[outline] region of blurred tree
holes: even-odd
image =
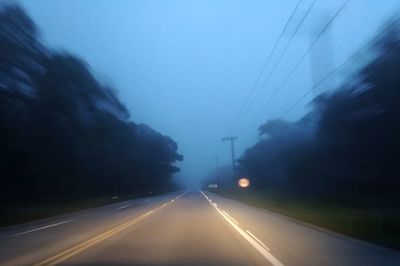
[[[314,99],[312,111],[300,120],[292,123],[280,120],[270,120],[259,128],[260,135],[264,137],[256,144],[245,152],[240,161],[241,171],[251,176],[261,189],[286,186],[286,193],[295,193],[311,197],[315,196],[355,203],[369,201],[379,203],[395,202],[394,199],[398,199],[400,194],[400,158],[397,153],[400,148],[400,76],[398,72],[400,68],[400,28],[399,19],[390,23],[378,38],[372,52],[376,55],[375,59],[361,68],[358,74],[351,78],[351,82],[332,93],[320,95]]]
[[[129,121],[129,112],[115,95],[112,88],[102,85],[94,78],[86,64],[81,60],[67,53],[59,53],[48,50],[38,42],[38,30],[34,23],[18,5],[1,5],[0,10],[0,164],[1,177],[0,195],[3,204],[19,202],[24,204],[46,200],[64,200],[71,198],[133,193],[139,194],[167,189],[172,175],[180,170],[174,164],[184,158],[177,153],[178,147],[173,140],[156,132],[148,126],[135,124]]]

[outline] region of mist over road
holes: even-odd
[[[7,265],[400,265],[400,253],[374,245],[324,231],[320,229],[304,225],[290,219],[235,201],[227,199],[206,191],[190,191],[137,199],[111,205],[6,228],[0,230],[0,265]]]

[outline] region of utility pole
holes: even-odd
[[[216,183],[218,186],[219,188],[220,186],[220,182],[219,171],[219,167],[218,156],[215,156],[216,162],[216,166],[215,164],[216,170],[215,168],[216,179]]]
[[[232,164],[233,173],[237,172],[236,171],[235,160],[234,141],[238,138],[236,137],[225,137],[221,139],[223,140],[221,141],[230,141],[231,147]]]

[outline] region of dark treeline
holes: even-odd
[[[343,203],[366,204],[368,199],[371,204],[397,204],[400,197],[400,29],[399,21],[394,21],[376,39],[370,52],[376,55],[342,86],[333,92],[320,95],[312,101],[312,110],[300,120],[293,122],[278,119],[268,121],[259,128],[260,140],[245,152],[239,161],[241,175],[248,175],[252,181],[252,188],[262,190],[275,189],[291,195],[330,200]]]
[[[139,125],[129,121],[129,113],[117,98],[112,88],[99,83],[92,75],[87,65],[80,59],[67,53],[56,52],[47,48],[38,40],[38,28],[20,6],[2,4],[0,8],[0,173],[1,180],[0,193],[2,203],[19,201],[20,203],[48,200],[134,193],[139,194],[150,191],[159,191],[168,187],[172,174],[180,170],[173,164],[183,158],[177,152],[177,144],[170,138],[162,135],[145,125]]]

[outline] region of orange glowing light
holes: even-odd
[[[250,180],[246,178],[242,178],[238,180],[238,185],[243,188],[245,188],[249,187],[250,183]]]

